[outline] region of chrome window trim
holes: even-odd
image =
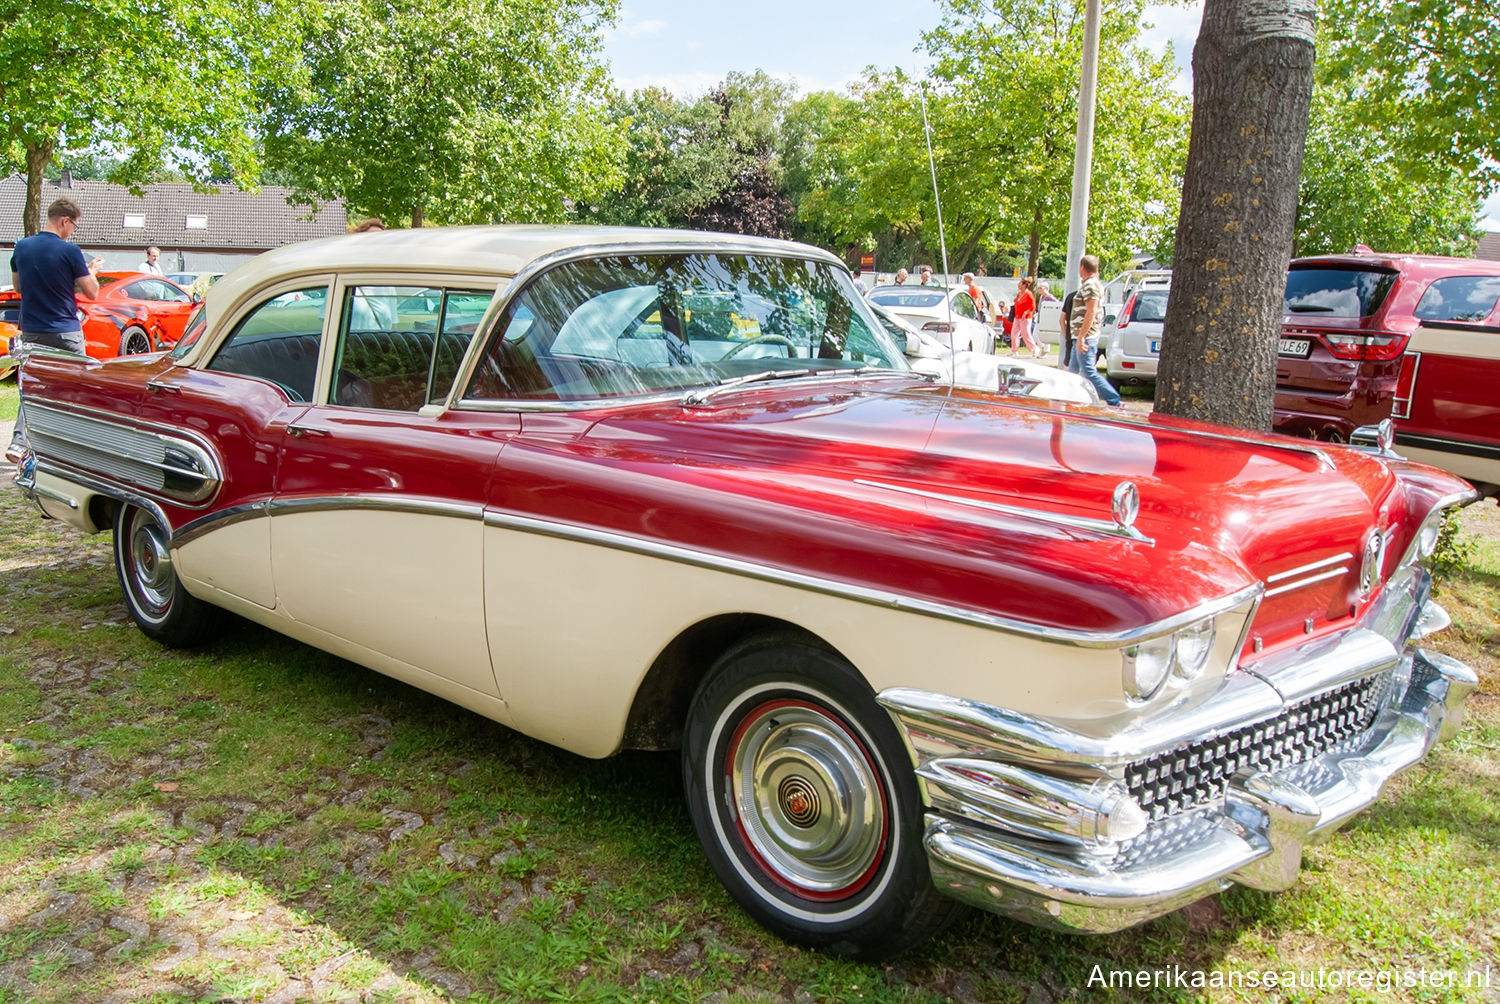
[[[1042,510],[946,494],[927,490],[862,479],[854,479],[856,484],[1014,516],[1104,535],[1123,538],[1154,546],[1154,539],[1145,536],[1131,526],[1107,520],[1053,513]]]
[[[497,325],[514,298],[542,273],[571,262],[604,256],[621,255],[708,253],[737,253],[818,262],[847,272],[847,265],[830,253],[814,247],[765,247],[758,243],[731,238],[717,241],[708,233],[704,241],[677,239],[646,243],[602,243],[559,250],[540,256],[518,269],[503,292],[497,289],[497,298],[484,319],[483,335],[475,341],[457,377],[446,407],[456,410],[469,410],[476,405],[490,404],[474,410],[586,410],[590,408],[611,407],[655,401],[658,396],[623,396],[584,402],[537,402],[547,407],[518,408],[515,401],[497,402],[465,396],[479,361],[487,352],[492,336],[498,336]],[[665,399],[680,399],[686,388],[678,388]]]
[[[1088,648],[1116,648],[1170,632],[1196,621],[1230,611],[1258,597],[1262,588],[1258,583],[1173,616],[1137,628],[1112,632],[1092,632],[1042,626],[903,595],[899,593],[839,582],[819,576],[787,571],[746,560],[595,528],[565,524],[513,513],[485,510],[483,519],[487,527],[530,533],[595,545],[774,583],[807,589],[823,594],[1021,636]]]

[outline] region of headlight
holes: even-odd
[[[1123,682],[1126,696],[1138,701],[1146,701],[1157,693],[1171,672],[1174,663],[1175,635],[1168,634],[1147,640],[1123,649]]]
[[[1197,678],[1207,665],[1213,650],[1216,635],[1214,622],[1211,618],[1200,621],[1177,632],[1175,670],[1176,676],[1186,682]]]
[[[1156,695],[1170,678],[1176,685],[1183,685],[1197,679],[1211,662],[1217,636],[1214,618],[1209,617],[1184,627],[1173,633],[1159,636],[1122,649],[1124,689],[1127,697],[1136,701],[1145,701]]]
[[[1416,536],[1414,547],[1415,560],[1422,561],[1430,558],[1435,552],[1441,535],[1445,512],[1426,520]]]

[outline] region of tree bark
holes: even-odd
[[[49,140],[37,146],[27,145],[25,149],[25,157],[27,174],[25,199],[23,211],[23,236],[32,236],[41,229],[41,189],[45,170],[51,159],[55,148],[55,141]]]
[[[411,227],[414,229],[419,229],[424,226],[425,217],[423,208],[421,204],[414,204],[412,209],[411,218]]]
[[[1270,430],[1273,418],[1276,358],[1287,269],[1291,256],[1300,176],[1313,81],[1315,0],[1205,0],[1202,26],[1193,52],[1194,108],[1155,404],[1162,413],[1258,430]]]

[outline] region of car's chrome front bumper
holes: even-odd
[[[1149,820],[1140,836],[1121,841],[1108,840],[1109,814],[1124,794],[1125,762],[1141,753],[1130,744],[1084,736],[1005,712],[910,690],[888,691],[880,696],[912,747],[929,802],[925,840],[935,884],[958,899],[1035,924],[1076,931],[1109,932],[1144,922],[1236,883],[1263,889],[1282,889],[1295,883],[1304,847],[1325,838],[1376,798],[1392,776],[1421,759],[1437,742],[1458,733],[1464,700],[1479,681],[1467,667],[1442,655],[1413,649],[1380,671],[1380,708],[1368,730],[1320,755],[1272,770],[1237,769],[1219,796],[1189,810]],[[1247,682],[1228,704],[1248,705],[1258,682]]]

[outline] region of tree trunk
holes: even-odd
[[[1270,430],[1273,416],[1276,359],[1286,275],[1292,248],[1301,167],[1313,81],[1315,0],[1205,0],[1202,27],[1193,53],[1194,108],[1155,406],[1162,413],[1259,430]]]
[[[51,160],[55,147],[55,141],[49,140],[38,146],[28,145],[25,149],[25,157],[27,174],[25,199],[23,211],[23,236],[32,236],[41,229],[41,190],[45,170]]]
[[[1034,211],[1030,233],[1028,261],[1026,275],[1034,276],[1038,274],[1040,248],[1040,228],[1042,220],[1042,214],[1039,206]]]
[[[424,224],[424,214],[422,206],[419,203],[413,206],[411,217],[411,225],[413,229],[420,229]]]

